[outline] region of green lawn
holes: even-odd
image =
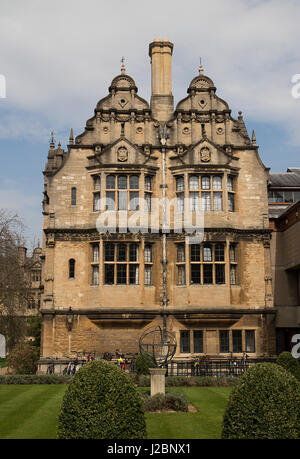
[[[56,438],[57,417],[62,398],[67,386],[63,385],[0,385],[0,439],[12,438],[37,439]],[[227,387],[181,387],[179,388],[167,388],[176,392],[185,392],[189,401],[198,409],[198,413],[154,414],[146,414],[148,438],[157,439],[165,439],[220,438],[221,432],[222,417],[231,388]]]

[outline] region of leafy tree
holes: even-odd
[[[30,280],[25,276],[24,264],[20,263],[19,251],[19,247],[24,245],[23,235],[23,223],[19,217],[10,213],[4,209],[0,209],[0,331],[6,338],[7,349],[10,350],[25,337],[26,331],[26,324],[24,320],[24,314],[29,302],[32,301],[30,291]]]
[[[40,355],[41,334],[41,329],[42,323],[41,316],[39,313],[34,316],[30,316],[27,320],[27,336],[31,338],[31,343],[36,349],[38,355]]]
[[[37,370],[38,354],[37,356],[36,348],[27,343],[22,343],[15,347],[10,353],[7,359],[7,364],[10,369],[12,369],[15,374],[35,374]]]

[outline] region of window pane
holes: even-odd
[[[222,211],[223,209],[223,199],[222,201],[223,194],[221,193],[215,192],[214,195],[214,210],[217,211]]]
[[[71,190],[71,205],[76,205],[76,188],[73,187]]]
[[[235,246],[234,244],[230,244],[229,255],[229,257],[231,262],[235,262],[236,261],[235,256]]]
[[[97,192],[93,194],[93,210],[96,211],[100,211],[100,194],[101,193]]]
[[[253,330],[246,330],[245,332],[246,348],[246,352],[253,353],[255,353],[255,331]]]
[[[236,285],[237,283],[237,266],[235,265],[231,265],[230,268],[230,281],[231,285]]]
[[[99,266],[92,266],[92,284],[95,285],[99,285]]]
[[[105,261],[114,261],[114,244],[108,243],[106,243],[105,246]]]
[[[147,262],[152,262],[152,249],[150,245],[146,245],[144,249],[144,261]]]
[[[237,353],[241,353],[242,351],[242,331],[240,330],[233,330],[232,332],[233,348],[233,352]]]
[[[203,261],[206,262],[212,262],[212,250],[210,246],[204,246],[203,249]]]
[[[105,265],[105,284],[114,284],[114,265]]]
[[[284,191],[284,202],[293,202],[293,192],[289,191]]]
[[[283,196],[283,192],[281,191],[276,191],[272,192],[274,193],[274,202],[283,202],[284,200]]]
[[[126,284],[126,264],[118,264],[117,267],[117,284]]]
[[[202,190],[209,190],[210,188],[210,177],[208,176],[202,176],[201,181],[201,186]]]
[[[184,330],[186,331],[180,331],[180,352],[183,353],[190,353],[190,331],[188,330]]]
[[[190,210],[193,211],[198,211],[199,209],[199,196],[198,192],[194,192],[190,193]]]
[[[115,192],[106,192],[106,209],[109,210],[115,210]]]
[[[106,178],[106,188],[109,189],[115,189],[115,176],[113,175],[108,175]]]
[[[220,262],[224,261],[224,251],[225,249],[224,244],[216,244],[215,249],[215,261]]]
[[[206,284],[212,284],[213,282],[213,274],[212,276],[213,270],[212,272],[213,265],[209,265],[205,264],[203,266],[203,283]]]
[[[139,192],[130,192],[130,199],[129,210],[134,211],[139,209]]]
[[[294,191],[294,202],[298,202],[296,201],[300,200],[300,191]]]
[[[178,285],[185,285],[186,281],[185,280],[185,266],[179,266],[177,267],[178,269]]]
[[[150,213],[151,211],[151,193],[145,193],[144,198],[145,196],[145,202],[146,200],[145,205],[146,205],[145,212]]]
[[[182,177],[177,177],[176,180],[176,190],[179,191],[184,191],[184,178]]]
[[[135,175],[130,175],[130,189],[139,189],[139,176]]]
[[[200,261],[200,244],[192,244],[191,247],[191,261]]]
[[[227,188],[229,191],[233,191],[233,178],[230,176],[228,176],[227,179]]]
[[[177,248],[177,262],[185,262],[185,246],[183,245],[178,245]]]
[[[222,177],[220,176],[213,176],[213,189],[216,190],[221,190],[222,188]]]
[[[121,189],[127,189],[127,176],[125,175],[119,175],[118,178],[118,188]]]
[[[93,177],[94,185],[94,190],[100,190],[100,176],[95,176]]]
[[[129,265],[129,284],[133,284],[137,285],[139,282],[139,266],[137,265]]]
[[[97,244],[98,245],[93,245],[93,262],[97,262],[95,263],[99,262],[99,245]]]
[[[184,194],[182,193],[178,193],[177,196],[177,208],[178,212],[183,212],[184,210]]]
[[[194,284],[200,284],[201,282],[201,273],[200,269],[201,265],[196,264],[194,265],[195,264],[191,265],[191,283]]]
[[[229,351],[229,331],[227,330],[220,330],[219,334],[220,344],[220,353],[228,353]]]
[[[132,261],[138,261],[138,245],[136,244],[130,244],[129,249],[129,260]]]
[[[206,211],[210,211],[211,209],[211,194],[209,193],[203,192],[202,195],[202,210]]]
[[[152,266],[146,265],[145,264],[144,275],[144,281],[145,285],[151,285],[152,281]]]
[[[194,353],[203,353],[203,332],[199,330],[194,330],[193,334],[194,336]]]
[[[118,194],[118,210],[127,210],[127,191],[119,191]]]
[[[228,210],[233,212],[234,210],[234,194],[232,193],[228,193]]]
[[[199,188],[199,181],[198,176],[190,176],[189,180],[189,184],[190,190],[198,190]]]
[[[152,181],[150,176],[145,176],[145,190],[150,191],[151,191],[152,187]]]
[[[225,265],[219,264],[221,265],[216,264],[215,267],[215,272],[216,284],[225,284]]]
[[[126,244],[118,244],[117,247],[117,260],[120,261],[126,261],[126,248],[127,248]]]
[[[70,259],[69,262],[69,278],[75,278],[75,261],[74,259]]]

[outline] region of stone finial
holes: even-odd
[[[199,75],[203,75],[204,73],[204,69],[202,65],[202,60],[200,56],[200,62],[199,71]]]
[[[50,142],[50,148],[54,148],[55,146],[54,132],[52,130],[50,134],[51,135]]]
[[[74,144],[74,139],[73,130],[71,127],[69,138],[69,144]]]
[[[253,129],[252,134],[252,144],[253,146],[257,146],[255,132]]]
[[[125,58],[123,56],[121,59],[122,66],[121,64],[121,74],[124,75],[125,75],[126,71],[124,63],[125,62]]]

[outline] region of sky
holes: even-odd
[[[140,96],[150,101],[151,73],[148,47],[154,38],[168,38],[174,45],[172,64],[173,91],[175,103],[186,96],[188,84],[198,73],[200,55],[206,76],[211,77],[217,88],[217,95],[228,102],[234,118],[241,109],[250,135],[255,130],[260,155],[264,163],[273,172],[283,172],[289,167],[300,167],[300,97],[292,80],[293,76],[300,75],[299,49],[300,37],[300,0],[187,0],[183,1],[173,0],[116,0],[109,2],[102,0],[52,0],[48,2],[36,0],[0,0],[0,76],[4,76],[6,84],[6,98],[2,98],[0,85],[0,207],[18,213],[25,223],[25,235],[29,245],[41,240],[43,172],[49,146],[50,132],[54,131],[56,140],[66,147],[71,126],[76,136],[84,130],[85,123],[93,114],[97,101],[106,96],[112,79],[120,73],[121,57],[125,57],[126,72],[134,78]]]

